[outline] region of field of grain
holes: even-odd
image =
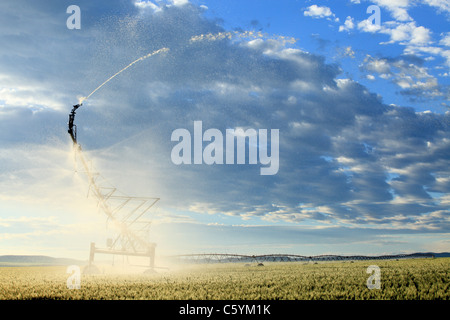
[[[435,300],[450,300],[450,258],[438,258],[436,259],[411,259],[395,261],[381,261],[329,262],[316,264],[295,262],[281,263],[267,263],[263,266],[239,264],[213,264],[192,266],[177,270],[149,273],[81,275],[80,289],[67,289],[67,267],[0,267],[0,300],[21,299],[103,299],[114,300],[118,299],[173,300],[252,300],[256,299],[299,300],[309,300],[322,299],[329,300],[346,299],[365,300],[369,299],[408,300],[416,299]],[[370,275],[366,271],[369,265],[378,265],[381,271],[381,288],[369,290],[367,286],[367,280]]]

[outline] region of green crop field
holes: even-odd
[[[364,300],[371,299],[403,299],[448,300],[450,296],[449,292],[450,274],[450,258],[437,258],[435,259],[408,259],[396,261],[382,261],[328,262],[314,264],[299,262],[277,263],[267,263],[263,266],[247,265],[240,263],[197,265],[175,270],[152,273],[81,275],[80,289],[67,289],[67,280],[70,275],[66,272],[68,267],[0,267],[0,299],[108,299],[185,300],[189,299],[200,300],[250,300],[261,299],[300,300],[323,299],[327,300],[348,299]],[[371,275],[366,272],[369,265],[377,265],[381,271],[380,277],[381,289],[368,289],[367,280]]]

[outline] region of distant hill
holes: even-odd
[[[84,264],[87,262],[74,259],[62,258],[56,258],[48,256],[34,255],[4,255],[0,257],[0,267],[7,267],[30,266],[60,266],[77,265]]]
[[[65,258],[57,258],[48,256],[36,255],[2,255],[0,258],[0,267],[13,267],[36,266],[60,266],[79,265],[83,265],[87,264],[87,261]],[[435,253],[433,252],[427,252],[425,253],[415,253],[418,255],[432,255],[436,258],[450,257],[450,252]],[[277,261],[284,261],[279,256]],[[244,260],[241,259],[240,261],[243,262]]]
[[[429,253],[432,254],[437,258],[442,257],[450,257],[450,252],[445,252],[441,253]]]

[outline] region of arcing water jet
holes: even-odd
[[[88,179],[89,185],[89,190],[97,200],[100,208],[118,230],[118,236],[114,239],[109,239],[108,244],[108,248],[102,249],[96,247],[95,243],[91,243],[90,252],[89,265],[84,271],[88,273],[93,272],[98,272],[93,264],[94,257],[95,253],[132,256],[141,256],[150,258],[149,265],[151,271],[154,267],[155,250],[156,244],[148,241],[146,237],[150,223],[141,219],[147,211],[155,205],[159,198],[130,197],[122,194],[119,195],[116,188],[111,186],[103,186],[99,184],[98,176],[93,173],[84,156],[78,143],[76,126],[74,122],[77,109],[81,107],[83,102],[93,95],[97,91],[118,75],[129,68],[136,63],[159,53],[166,52],[170,49],[162,48],[137,59],[110,77],[100,85],[87,96],[80,99],[78,104],[74,105],[69,115],[68,128],[68,132],[73,142],[74,150],[81,162]],[[136,227],[138,219],[141,224],[139,228]],[[141,227],[143,222],[144,228]]]

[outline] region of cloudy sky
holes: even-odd
[[[4,1],[0,5],[0,254],[42,254],[87,259],[90,241],[104,245],[107,232],[105,217],[88,194],[88,184],[75,160],[66,122],[72,106],[121,69],[137,59],[162,48],[168,49],[134,64],[91,95],[77,112],[78,140],[94,171],[127,195],[161,198],[150,215],[153,222],[151,236],[161,254],[212,252],[256,254],[268,253],[319,254],[375,254],[427,251],[449,251],[450,157],[450,30],[450,4],[444,0],[362,0],[322,1],[216,0]],[[194,121],[202,121],[203,131],[214,129],[225,137],[226,129],[279,130],[279,170],[273,175],[260,175],[261,161],[256,164],[175,164],[170,155],[177,142],[170,139],[175,129],[186,129],[194,138]],[[80,6],[80,29],[69,29],[67,7],[74,4]],[[377,11],[366,10],[373,4],[379,9],[379,19],[372,19]],[[275,144],[269,138],[269,145],[258,145],[259,153]]]

